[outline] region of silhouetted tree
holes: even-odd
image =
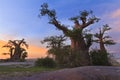
[[[84,29],[92,24],[94,24],[94,23],[99,21],[99,19],[92,14],[92,11],[85,11],[87,10],[81,11],[79,15],[71,18],[69,19],[72,20],[74,22],[74,26],[72,30],[68,29],[67,26],[61,24],[57,19],[56,13],[55,10],[52,10],[48,9],[48,6],[45,2],[42,6],[41,4],[40,15],[43,16],[47,15],[49,18],[49,23],[53,25],[58,29],[62,31],[66,36],[70,38],[71,42],[71,48],[73,52],[76,51],[74,52],[79,51],[80,53],[80,57],[83,58],[79,61],[81,65],[89,65],[90,63],[90,57],[88,51],[89,51],[89,47],[92,45],[89,45],[91,41],[89,42],[84,40],[86,39],[82,36],[84,35],[82,34]]]
[[[94,35],[96,39],[97,40],[93,40],[98,43],[99,43],[100,49],[102,51],[106,52],[105,45],[114,45],[116,43],[114,41],[110,39],[111,37],[107,35],[105,35],[106,32],[112,29],[108,26],[108,24],[104,25],[103,26],[103,27],[99,29],[99,32]]]
[[[65,53],[67,48],[65,48],[65,46],[64,42],[67,38],[65,36],[59,35],[61,36],[55,36],[47,37],[42,41],[40,42],[45,43],[47,43],[47,48],[49,48],[48,53],[48,55],[52,55],[59,64],[62,64],[60,63],[64,61],[64,57],[67,55]],[[66,52],[69,53],[69,51]],[[67,56],[69,56],[68,53]]]
[[[20,40],[12,40],[14,41],[10,40],[9,40],[7,44],[2,47],[8,47],[10,52],[10,59],[14,61],[20,61],[18,60],[24,59],[26,57],[24,56],[24,58],[23,57],[23,55],[25,55],[26,52],[26,49],[22,47],[25,46],[27,48],[28,48],[28,43],[27,45],[25,41],[24,40],[24,39]]]

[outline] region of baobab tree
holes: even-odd
[[[110,39],[111,37],[107,35],[105,35],[106,32],[110,30],[111,30],[111,29],[108,24],[104,24],[106,25],[102,25],[104,26],[98,30],[100,31],[94,35],[96,39],[94,41],[97,43],[99,43],[100,49],[101,51],[106,52],[107,52],[105,46],[106,45],[114,45],[116,43],[114,41]]]
[[[22,47],[25,46],[27,49],[28,47],[28,43],[27,45],[25,41],[24,40],[24,39],[20,40],[9,40],[7,44],[2,47],[6,47],[9,48],[10,54],[10,60],[15,61],[20,61],[23,57],[24,53],[26,53],[26,49]],[[25,59],[25,56],[24,57]]]
[[[99,21],[99,18],[98,18],[94,16],[92,11],[85,11],[87,10],[81,11],[79,15],[71,18],[69,19],[72,20],[74,22],[74,26],[72,30],[67,28],[67,26],[61,24],[57,19],[56,13],[55,10],[52,10],[48,9],[48,6],[45,2],[42,6],[41,4],[40,15],[43,16],[47,15],[49,19],[49,23],[53,25],[58,29],[62,31],[66,36],[70,38],[71,42],[71,48],[73,52],[76,51],[74,52],[79,51],[80,53],[80,58],[81,56],[80,64],[83,65],[90,65],[90,57],[88,51],[89,51],[89,47],[91,46],[90,44],[91,40],[86,40],[91,38],[86,38],[85,40],[85,37],[83,35],[83,31],[84,29],[92,24],[94,24],[94,23]]]

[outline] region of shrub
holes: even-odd
[[[98,50],[93,50],[90,52],[92,64],[95,65],[104,65],[105,66],[110,65],[109,61],[108,60],[108,54],[109,53]]]
[[[35,63],[36,66],[45,67],[49,68],[53,68],[56,67],[56,63],[55,62],[52,58],[46,57],[45,58],[41,58],[37,59],[37,61]]]

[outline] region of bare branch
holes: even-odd
[[[41,4],[40,15],[43,16],[47,15],[49,18],[49,23],[53,24],[54,26],[60,30],[61,30],[65,33],[67,31],[68,31],[67,27],[64,26],[60,24],[58,20],[56,18],[56,14],[55,10],[52,10],[48,9],[48,7],[47,3],[44,3],[42,6]]]

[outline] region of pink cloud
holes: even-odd
[[[112,18],[119,18],[120,16],[120,9],[118,9],[114,11],[111,15]]]
[[[112,31],[117,32],[115,31],[120,32],[120,21],[118,20],[117,20],[113,21],[114,22],[110,25],[112,26]]]
[[[115,9],[117,10],[112,11],[112,13],[108,14],[110,15],[106,14],[105,13],[104,18],[106,18],[107,24],[109,24],[112,29],[111,31],[114,32],[120,32],[120,9]]]

